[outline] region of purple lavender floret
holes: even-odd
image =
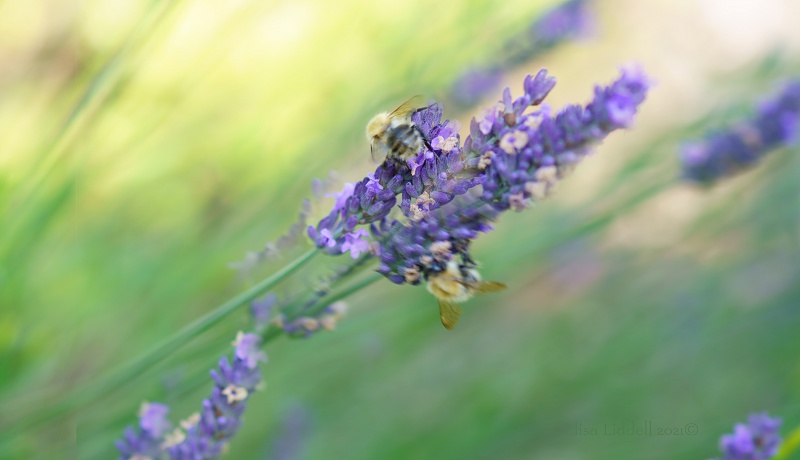
[[[334,255],[343,253],[342,245],[346,242],[345,235],[353,230],[358,226],[377,221],[388,215],[396,203],[396,195],[400,193],[405,181],[409,180],[411,176],[410,168],[405,165],[387,161],[382,164],[372,173],[356,184],[346,184],[342,191],[336,195],[336,202],[332,211],[315,226],[308,226],[308,235],[318,248],[323,249],[330,254]]]
[[[588,0],[569,0],[549,11],[533,24],[530,30],[531,35],[535,43],[540,43],[540,46],[552,46],[564,40],[585,35],[593,29],[594,25],[593,17],[588,13]]]
[[[736,424],[733,433],[722,436],[720,440],[720,449],[723,454],[720,460],[768,460],[777,454],[781,439],[778,431],[782,421],[778,418],[771,418],[765,413],[750,415],[747,424]]]
[[[220,360],[217,369],[210,372],[215,384],[210,397],[203,401],[201,411],[180,422],[180,426],[171,432],[172,424],[165,418],[169,407],[159,404],[144,404],[140,414],[139,431],[129,427],[125,430],[122,440],[117,441],[121,460],[169,459],[178,460],[215,459],[222,453],[225,445],[238,432],[246,406],[246,402],[261,381],[259,363],[266,362],[266,355],[260,349],[260,336],[240,333],[234,343],[235,351],[232,362],[224,355]]]
[[[164,404],[144,402],[139,413],[140,420],[138,430],[130,426],[125,429],[122,439],[117,441],[116,445],[120,453],[120,460],[139,460],[147,458],[154,459],[160,458],[163,451],[161,446],[164,435],[172,426],[167,417],[170,408]]]
[[[649,88],[649,82],[642,72],[635,68],[623,69],[619,79],[607,87],[596,87],[593,101],[584,107],[575,105],[567,106],[553,118],[548,107],[525,114],[527,106],[539,104],[555,84],[555,80],[547,76],[545,71],[540,71],[535,78],[528,76],[524,83],[525,95],[512,101],[509,90],[504,93],[502,106],[488,112],[482,121],[473,121],[470,137],[465,143],[487,163],[483,199],[499,210],[509,209],[520,210],[529,199],[539,199],[578,162],[590,152],[589,148],[617,129],[629,127]]]
[[[257,329],[262,329],[271,319],[273,310],[276,306],[277,302],[277,296],[273,293],[269,293],[262,297],[253,301],[250,306],[250,312]]]
[[[766,154],[784,145],[796,144],[800,130],[800,80],[786,85],[778,96],[761,105],[755,116],[726,130],[709,134],[705,139],[688,143],[682,147],[680,154],[684,178],[692,182],[710,184],[720,179],[733,175],[754,165]]]
[[[381,228],[373,225],[373,233],[378,240],[389,239],[381,244],[379,272],[395,283],[418,284],[432,273],[443,270],[451,259],[459,257],[462,264],[473,265],[469,252],[470,242],[491,228],[491,223],[499,213],[508,209],[521,211],[535,201],[543,199],[563,176],[590,152],[590,148],[615,130],[630,126],[639,106],[643,102],[649,86],[647,78],[637,69],[623,69],[619,79],[607,87],[596,87],[593,101],[586,106],[569,106],[554,116],[546,106],[533,111],[527,110],[540,104],[555,85],[555,80],[542,70],[535,76],[525,77],[523,96],[513,99],[508,88],[504,91],[502,103],[486,112],[482,118],[472,120],[470,135],[464,143],[461,158],[467,168],[476,168],[484,173],[473,181],[482,185],[482,193],[473,192],[439,210],[426,208],[419,216],[412,214],[412,223],[405,225],[398,222]]]
[[[413,114],[412,120],[428,138],[435,152],[425,151],[421,152],[418,157],[408,163],[420,165],[412,176],[410,181],[406,182],[401,193],[400,209],[408,217],[418,220],[424,215],[447,204],[457,196],[464,194],[482,181],[481,172],[477,167],[478,160],[473,154],[462,149],[459,131],[461,126],[456,122],[448,120],[441,121],[443,111],[440,104],[432,104],[426,109]]]

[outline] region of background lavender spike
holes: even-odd
[[[300,211],[296,220],[283,235],[273,242],[267,242],[262,250],[248,252],[242,260],[230,263],[229,267],[238,271],[241,276],[249,276],[255,268],[265,261],[275,260],[285,251],[295,246],[303,238],[307,225],[307,221],[312,211],[313,203],[319,202],[323,197],[324,193],[334,181],[335,172],[329,172],[328,177],[324,179],[313,179],[312,184],[312,199],[303,200]]]
[[[172,425],[166,418],[168,407],[161,404],[144,404],[141,412],[138,432],[130,427],[126,429],[122,440],[116,443],[123,460],[149,458],[153,460],[167,458],[175,460],[216,459],[222,452],[226,443],[235,435],[240,426],[248,398],[256,389],[261,380],[259,365],[267,360],[266,354],[260,350],[261,339],[258,335],[239,332],[234,342],[235,352],[232,361],[225,356],[220,358],[218,368],[209,372],[215,383],[211,396],[203,401],[201,411],[180,422],[180,426],[172,432],[168,432]]]
[[[787,84],[778,95],[762,104],[753,117],[725,130],[709,134],[704,140],[687,143],[680,152],[684,180],[708,184],[737,173],[754,165],[766,154],[784,145],[795,145],[800,131],[800,81],[794,81]]]
[[[589,35],[596,24],[589,10],[588,0],[569,0],[555,7],[536,19],[524,33],[508,42],[505,46],[501,58],[483,67],[472,68],[466,71],[456,80],[447,98],[458,106],[471,107],[495,90],[502,80],[505,72],[532,60],[538,55],[568,40]]]
[[[312,415],[310,410],[299,403],[296,403],[288,409],[281,422],[281,428],[272,446],[270,459],[275,460],[298,460],[302,458],[305,450],[305,442],[312,429]]]

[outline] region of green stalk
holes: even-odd
[[[3,429],[2,438],[9,438],[15,434],[24,431],[52,418],[62,416],[85,404],[104,397],[132,382],[149,368],[167,357],[181,346],[198,335],[206,331],[232,313],[284,280],[312,259],[319,252],[314,247],[277,272],[188,325],[171,337],[121,369],[109,373],[90,386],[80,389],[49,406],[45,411],[20,417],[14,426]]]

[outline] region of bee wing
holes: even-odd
[[[454,328],[459,318],[462,313],[462,309],[460,305],[439,299],[439,304],[440,318],[443,325],[446,329],[451,330]]]
[[[480,281],[472,284],[472,290],[477,294],[482,294],[499,291],[504,289],[508,286],[502,283],[490,281]]]
[[[392,111],[389,116],[392,118],[406,118],[419,109],[421,105],[425,105],[422,102],[422,95],[415,95],[404,102]]]
[[[377,142],[373,142],[370,146],[370,150],[371,158],[374,163],[378,163],[384,160],[388,154],[388,150],[387,146],[383,143]]]

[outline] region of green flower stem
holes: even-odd
[[[152,366],[158,363],[191,339],[206,331],[229,315],[287,278],[317,255],[319,251],[315,248],[308,251],[277,272],[188,325],[171,337],[124,367],[105,376],[93,384],[81,389],[51,405],[44,411],[20,417],[15,425],[2,430],[2,438],[9,437],[53,418],[62,416],[83,405],[106,396],[130,383]]]
[[[782,442],[778,452],[772,460],[787,460],[792,458],[792,454],[800,451],[800,427],[796,428],[786,436]]]

